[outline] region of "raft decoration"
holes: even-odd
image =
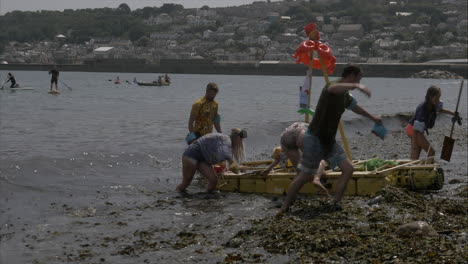
[[[309,40],[306,40],[300,43],[296,50],[295,54],[291,56],[296,59],[296,63],[298,64],[302,63],[307,66],[312,66],[312,68],[321,70],[322,66],[320,61],[322,61],[326,69],[328,74],[333,73],[336,67],[336,58],[334,57],[330,48],[327,44],[320,42],[320,35],[316,28],[315,23],[310,23],[304,27],[307,36],[309,36]],[[312,58],[312,65],[310,65],[311,53],[315,50],[319,54],[318,58]]]
[[[442,169],[439,164],[434,163],[430,163],[425,160],[386,160],[378,158],[374,158],[366,160],[353,160],[354,171],[345,191],[346,195],[356,195],[361,196],[374,195],[388,185],[406,188],[412,190],[439,190],[443,187],[444,181],[444,174]],[[217,188],[222,191],[231,191],[249,193],[280,194],[285,194],[290,184],[297,173],[293,168],[282,168],[278,166],[271,171],[268,175],[262,175],[262,171],[268,167],[273,161],[269,160],[266,161],[255,161],[242,163],[244,170],[238,174],[228,171],[219,174]],[[322,184],[333,194],[342,171],[339,168],[333,169],[327,167],[326,175],[322,176]],[[302,193],[314,194],[318,191],[312,183],[306,183],[300,191]]]
[[[297,112],[301,114],[307,114],[311,116],[312,116],[316,113],[312,110],[307,108],[302,108],[297,111]]]

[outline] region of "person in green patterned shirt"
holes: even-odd
[[[214,127],[218,133],[222,133],[221,129],[220,120],[220,116],[218,113],[218,103],[214,100],[219,90],[216,83],[211,82],[207,85],[206,90],[205,96],[199,99],[193,104],[188,124],[189,133],[186,138],[186,142],[190,145],[192,143],[197,139],[207,134],[212,133]]]

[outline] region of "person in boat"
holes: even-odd
[[[169,83],[167,83],[165,78],[162,74],[160,77],[159,75],[160,84],[162,85],[166,85]]]
[[[172,81],[170,81],[170,78],[167,73],[166,75],[165,73],[164,79],[167,84],[168,84]]]
[[[152,82],[155,83],[159,85],[162,85],[162,76],[158,76],[158,79]]]
[[[296,169],[299,162],[302,156],[303,144],[303,140],[304,134],[307,130],[309,126],[306,122],[296,122],[289,126],[282,132],[280,140],[281,146],[275,147],[273,151],[272,157],[274,160],[270,166],[261,173],[264,175],[268,175],[274,167],[281,163],[284,168],[293,167]],[[321,184],[320,179],[323,174],[324,174],[326,163],[325,161],[321,161],[317,174],[314,177],[312,182],[321,193],[328,194],[327,189]]]
[[[13,74],[12,73],[8,73],[8,78],[6,82],[5,83],[5,84],[9,82],[11,82],[10,88],[15,88],[17,84],[16,80]]]
[[[322,91],[312,120],[308,128],[303,137],[303,154],[298,168],[299,174],[295,177],[290,185],[286,198],[278,214],[286,213],[290,206],[296,198],[297,194],[304,184],[310,181],[317,172],[321,160],[325,160],[333,167],[337,166],[341,169],[342,173],[338,180],[335,193],[332,201],[330,201],[330,206],[337,209],[342,208],[339,204],[346,189],[347,184],[354,171],[354,168],[351,162],[346,156],[344,151],[340,145],[336,142],[335,137],[341,117],[345,110],[348,109],[358,114],[368,118],[377,123],[382,123],[380,116],[371,115],[359,105],[349,92],[356,89],[361,92],[370,97],[371,93],[368,87],[360,83],[363,73],[359,67],[354,65],[350,65],[343,68],[342,77],[337,81],[326,84]]]
[[[427,90],[424,102],[418,105],[415,113],[406,126],[406,133],[411,139],[411,149],[410,158],[413,160],[419,159],[421,150],[425,150],[429,158],[433,159],[435,154],[435,150],[425,136],[424,131],[427,135],[429,129],[433,128],[438,113],[445,113],[453,116],[452,122],[458,122],[461,126],[461,118],[458,112],[454,112],[444,109],[443,108],[443,103],[440,99],[441,95],[441,89],[436,86],[430,86]]]
[[[216,83],[210,82],[206,88],[205,96],[197,100],[192,106],[192,107],[188,123],[188,128],[189,132],[186,137],[186,141],[189,145],[199,138],[213,131],[213,125],[218,133],[222,133],[220,122],[221,118],[218,112],[218,102],[214,100],[219,91],[218,87]]]
[[[182,181],[176,188],[177,192],[185,194],[187,188],[193,180],[194,175],[197,170],[208,179],[207,193],[210,193],[214,191],[217,185],[217,175],[213,167],[213,165],[226,161],[229,163],[229,169],[237,174],[239,170],[239,164],[244,158],[244,144],[243,140],[247,137],[247,131],[236,128],[231,131],[230,136],[219,133],[211,133],[201,137],[188,147],[183,154],[182,161],[182,172],[183,176]]]
[[[137,83],[137,81],[136,77],[134,77],[133,82],[133,83]]]
[[[58,82],[59,72],[55,67],[49,71],[49,75],[51,75],[50,91],[54,90],[53,89],[53,85],[55,84],[55,90],[58,91]]]
[[[117,76],[115,81],[113,82],[116,84],[120,84],[121,83],[119,77],[120,76]]]

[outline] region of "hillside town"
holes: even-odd
[[[8,41],[0,55],[1,63],[62,64],[80,64],[103,60],[124,60],[157,65],[163,59],[200,59],[224,61],[294,61],[291,57],[299,43],[306,38],[302,28],[309,22],[316,23],[320,32],[321,41],[331,46],[338,63],[407,63],[449,59],[467,59],[467,36],[468,20],[465,0],[447,0],[437,1],[441,6],[439,21],[434,24],[434,17],[429,14],[406,12],[401,11],[409,1],[375,1],[386,13],[363,13],[361,21],[337,11],[324,12],[309,10],[306,17],[300,17],[300,12],[309,1],[297,0],[286,0],[274,2],[266,1],[236,7],[216,8],[181,9],[171,13],[163,13],[143,19],[143,23],[150,31],[136,40],[114,37],[91,36],[81,43],[73,43],[68,40],[75,30],[71,28],[64,32],[56,32],[54,39],[31,42]],[[340,0],[314,0],[314,8],[340,2]],[[119,8],[128,8],[127,4],[121,4]],[[389,14],[387,10],[396,10]]]

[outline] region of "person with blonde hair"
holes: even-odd
[[[406,127],[406,133],[411,139],[411,151],[410,158],[413,160],[419,159],[420,154],[422,149],[426,150],[428,158],[433,159],[435,154],[435,150],[425,136],[424,131],[429,135],[428,130],[434,126],[437,115],[437,113],[443,113],[453,115],[452,122],[457,122],[461,125],[461,119],[458,112],[454,112],[444,109],[442,101],[440,101],[441,94],[441,90],[439,87],[432,85],[427,90],[424,103],[419,104],[414,115],[411,119]]]
[[[183,175],[182,182],[177,186],[176,191],[180,193],[186,193],[186,189],[192,181],[195,173],[197,170],[208,179],[207,193],[211,193],[217,187],[217,175],[213,167],[213,165],[226,161],[229,161],[229,169],[236,173],[239,171],[239,163],[244,160],[245,155],[243,141],[247,136],[247,131],[236,128],[231,131],[230,136],[219,133],[211,133],[201,137],[193,143],[189,145],[183,154],[182,161],[182,171]]]

